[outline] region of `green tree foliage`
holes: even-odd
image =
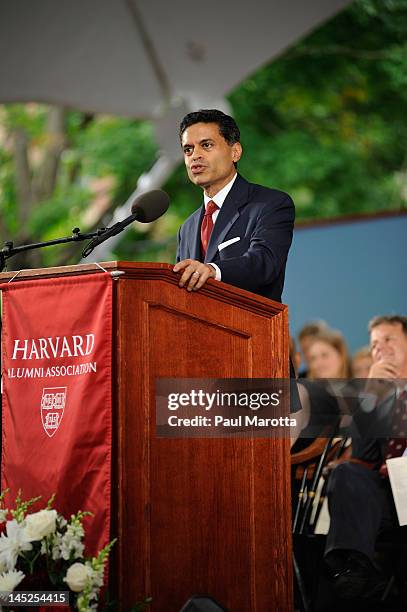
[[[401,208],[404,204],[402,192],[406,177],[406,146],[407,138],[406,111],[407,49],[405,41],[407,30],[407,5],[405,1],[381,1],[365,0],[356,3],[248,79],[231,94],[230,99],[242,131],[246,154],[241,163],[242,172],[257,182],[284,189],[292,194],[297,206],[297,219],[306,219]]]
[[[229,101],[241,129],[244,154],[238,168],[249,180],[285,190],[293,196],[297,207],[297,221],[360,213],[400,209],[406,206],[407,76],[407,0],[359,0],[242,82],[229,96]],[[84,231],[109,223],[112,208],[126,200],[135,187],[140,174],[152,167],[157,151],[151,123],[107,116],[92,116],[36,104],[2,106],[0,110],[0,240],[12,239],[18,244],[69,235],[71,228],[77,224]],[[172,204],[169,213],[151,228],[134,228],[123,237],[113,256],[120,259],[173,261],[177,229],[182,221],[198,206],[201,199],[200,190],[190,184],[181,164],[164,187],[170,193]],[[19,267],[78,262],[81,248],[75,245],[32,253],[17,261]]]
[[[3,106],[0,110],[0,121],[4,130],[0,152],[0,240],[13,239],[15,244],[28,243],[69,235],[72,228],[79,224],[83,232],[109,222],[113,208],[124,201],[134,188],[140,175],[153,163],[156,153],[152,126],[149,122],[104,116],[92,116],[36,104]],[[20,265],[53,265],[60,263],[76,262],[80,256],[80,246],[61,247],[27,253],[18,260]]]

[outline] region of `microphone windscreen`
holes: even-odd
[[[137,213],[137,220],[143,223],[148,223],[157,219],[166,212],[169,206],[169,196],[165,191],[157,189],[146,192],[137,197],[131,207],[131,213]]]

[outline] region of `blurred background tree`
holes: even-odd
[[[249,180],[288,191],[293,197],[297,208],[297,222],[359,213],[398,210],[406,207],[407,193],[406,121],[407,107],[407,0],[359,0],[241,83],[228,98],[242,133],[242,143],[245,150],[239,169]],[[0,242],[12,239],[16,245],[68,235],[77,224],[83,232],[108,223],[114,207],[124,202],[133,190],[140,175],[151,167],[157,154],[152,123],[102,115],[90,115],[32,103],[23,105],[4,105],[0,107]],[[170,195],[172,204],[169,213],[152,226],[136,226],[123,237],[111,257],[117,259],[174,261],[177,227],[201,202],[201,191],[188,182],[181,164],[163,187]],[[77,263],[83,243],[27,253],[13,261],[12,268]],[[173,127],[176,140],[178,125]]]

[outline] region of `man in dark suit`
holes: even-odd
[[[292,239],[294,219],[294,204],[286,193],[247,182],[235,169],[242,154],[239,129],[234,119],[218,110],[201,110],[185,116],[180,125],[180,138],[189,179],[204,190],[204,204],[186,220],[179,231],[177,261],[173,271],[181,273],[179,285],[190,291],[200,289],[209,278],[214,278],[280,302],[283,288],[286,262]]]
[[[325,559],[331,572],[336,593],[343,598],[350,599],[377,595],[383,586],[380,575],[374,565],[375,543],[380,532],[397,525],[395,509],[385,461],[406,454],[407,428],[407,317],[398,315],[375,317],[369,324],[372,364],[360,400],[362,409],[353,415],[356,435],[352,438],[352,455],[350,459],[336,466],[329,477],[328,486],[328,499],[331,522],[327,540]]]

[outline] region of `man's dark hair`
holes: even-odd
[[[402,326],[403,333],[407,336],[407,317],[400,315],[384,315],[380,316],[375,316],[369,323],[368,329],[369,333],[376,327],[382,324],[388,324],[392,325],[399,324]]]
[[[232,145],[240,141],[240,131],[234,119],[230,116],[217,109],[201,109],[201,110],[189,113],[181,120],[179,131],[180,142],[183,132],[189,127],[197,123],[217,123],[220,133],[228,144]]]

